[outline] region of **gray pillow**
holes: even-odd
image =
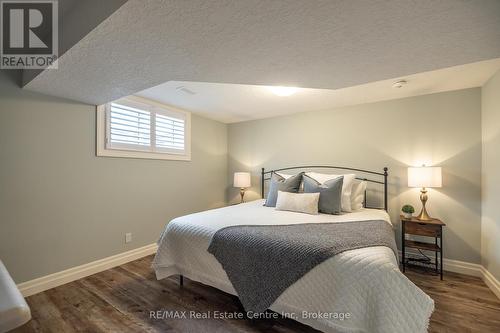
[[[298,192],[302,180],[303,172],[298,174],[290,177],[286,179],[278,174],[274,173],[272,174],[269,186],[269,188],[265,204],[263,205],[270,207],[275,207],[277,201],[278,191],[296,193]]]
[[[319,211],[323,213],[330,214],[340,214],[341,212],[342,187],[343,183],[343,176],[330,180],[322,184],[310,177],[306,175],[303,176],[304,184],[304,193],[320,193],[319,204]]]

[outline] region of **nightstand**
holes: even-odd
[[[402,260],[403,272],[405,272],[406,259],[405,254],[405,249],[406,247],[415,249],[435,252],[435,270],[438,274],[438,252],[439,254],[439,270],[441,281],[443,278],[443,250],[442,227],[446,225],[440,219],[434,219],[427,221],[418,220],[414,217],[408,219],[401,215],[400,217],[402,225]],[[434,238],[434,242],[428,242],[407,240],[405,236],[406,234],[430,237]]]

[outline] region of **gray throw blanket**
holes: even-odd
[[[393,229],[390,224],[382,220],[336,223],[315,223],[284,225],[250,225],[232,226],[220,229],[214,235],[207,251],[214,255],[221,264],[238,295],[246,311],[260,313],[269,308],[272,304],[286,289],[319,264],[335,255],[345,251],[372,246],[386,246],[392,249],[397,257],[397,251]]]

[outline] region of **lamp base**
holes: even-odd
[[[241,202],[239,203],[243,203],[244,201],[245,188],[240,188],[240,189]]]
[[[417,217],[416,215],[416,219],[423,221],[429,221],[434,219],[427,213],[426,207],[426,203],[428,199],[427,192],[428,191],[424,188],[421,189],[420,199],[422,203],[422,207],[421,211]]]
[[[418,216],[416,216],[416,219],[423,221],[429,221],[435,219],[431,217],[430,217],[427,212],[425,208],[424,206]]]

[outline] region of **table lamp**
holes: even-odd
[[[236,187],[240,188],[241,203],[245,202],[244,201],[245,188],[247,188],[251,186],[250,173],[246,172],[234,172],[233,186]]]
[[[420,199],[422,203],[422,209],[420,213],[416,218],[423,221],[428,221],[434,218],[430,217],[426,210],[426,203],[428,199],[427,192],[426,188],[442,187],[442,176],[441,167],[426,167],[425,165],[421,167],[408,167],[408,187],[421,188]]]

